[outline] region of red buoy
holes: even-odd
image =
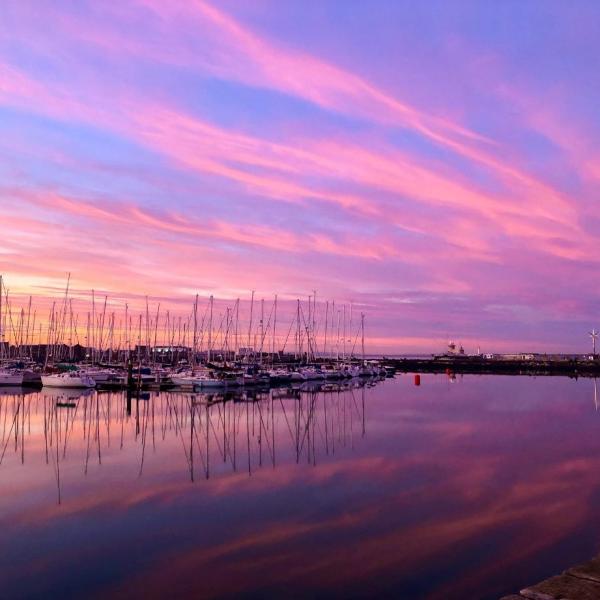
[[[414,382],[415,386],[420,386],[421,380],[420,376],[419,374],[415,374],[414,378]]]

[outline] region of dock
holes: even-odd
[[[587,563],[568,569],[559,575],[551,577],[539,583],[523,589],[518,593],[502,597],[500,600],[596,600],[600,599],[600,556],[598,556]]]

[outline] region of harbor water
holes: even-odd
[[[410,374],[376,382],[287,387],[236,394],[148,392],[128,397],[125,392],[0,389],[0,587],[2,598],[262,597],[377,597],[451,599],[495,599],[592,557],[600,548],[600,415],[595,380],[543,377],[421,375],[418,387]]]

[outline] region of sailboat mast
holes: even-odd
[[[152,353],[153,353],[153,364],[156,365],[156,349],[158,342],[158,331],[160,315],[160,303],[158,303],[155,321],[154,326],[154,337]]]
[[[145,347],[146,361],[149,362],[150,360],[150,328],[149,321],[150,319],[149,314],[149,310],[148,297],[146,294],[145,299]]]
[[[30,339],[30,322],[31,314],[32,300],[32,296],[29,297],[27,316],[26,328],[25,341],[24,339],[25,346],[24,357],[28,356],[27,355],[27,350]]]
[[[128,305],[126,302],[125,307],[125,360],[128,361],[130,356],[130,346],[129,333],[128,322],[129,324],[128,317]]]
[[[326,310],[325,323],[324,336],[323,357],[326,358],[327,356],[327,338],[328,326],[329,306],[329,302],[327,299],[326,304]]]
[[[234,352],[234,360],[237,360],[238,356],[239,348],[239,308],[240,300],[239,297],[236,301],[235,312],[236,312],[235,321],[235,331]]]
[[[195,297],[194,308],[194,327],[193,334],[192,355],[190,363],[195,367],[197,352],[197,326],[198,324],[197,319],[198,295],[197,293]]]
[[[262,364],[263,353],[264,333],[264,299],[265,298],[261,299],[261,309],[260,328],[261,332],[260,353],[260,364]]]
[[[44,368],[46,368],[48,363],[49,356],[52,352],[52,338],[54,319],[55,302],[53,302],[50,316],[49,321],[46,347]]]
[[[108,360],[109,364],[112,364],[112,358],[114,342],[114,333],[115,317],[115,313],[112,311],[110,319],[110,324],[109,345]]]
[[[211,294],[210,299],[210,315],[209,320],[208,343],[208,347],[207,362],[210,363],[211,359],[212,339],[213,317],[213,297]]]
[[[86,358],[88,358],[91,352],[90,328],[90,313],[88,310],[87,314],[86,335],[86,345],[87,347]]]
[[[36,317],[37,311],[38,310],[34,309],[33,314],[33,319],[31,331],[31,339],[29,347],[29,357],[32,361],[33,359],[33,352],[32,348],[35,336]],[[39,339],[37,344],[41,343],[41,340]],[[38,348],[39,350],[39,346],[38,344]]]
[[[100,363],[103,359],[104,337],[104,331],[106,315],[107,303],[107,295],[105,297],[102,314],[100,323],[99,344],[99,355],[98,360]]]
[[[335,311],[335,300],[332,300],[332,310],[331,314],[332,314],[331,322],[331,326],[332,332],[331,331],[332,338],[332,340],[335,332],[334,325],[335,327],[335,325],[334,321],[336,312]],[[333,344],[332,342],[330,353],[330,357],[333,358]]]
[[[353,326],[353,302],[351,299],[350,306],[350,311],[349,326],[348,330],[349,330],[350,335],[352,335],[353,329],[352,324]],[[350,357],[351,359],[354,352],[354,345],[353,343],[353,347],[350,353]],[[350,342],[350,339],[347,341]]]
[[[228,361],[229,349],[229,336],[231,321],[231,309],[228,305],[226,308],[226,323],[224,339],[224,361],[226,365]]]
[[[253,316],[254,294],[255,294],[254,289],[251,294],[250,318],[249,321],[248,334],[247,349],[246,354],[247,354],[251,346],[251,338],[252,330]]]
[[[96,322],[95,311],[95,293],[92,288],[92,312],[91,321],[90,340],[89,345],[90,343],[90,351],[92,363],[93,365],[95,362],[95,326]]]
[[[361,313],[361,333],[362,341],[361,339],[362,348],[362,352],[363,366],[365,362],[365,350],[364,329],[364,313]]]
[[[22,341],[23,336],[24,316],[24,310],[22,307],[19,316],[19,318],[15,343],[16,347],[15,352],[15,357],[20,357],[21,353]]]
[[[317,291],[313,289],[313,305],[312,318],[313,316],[312,325],[313,347],[313,358],[316,358],[315,352],[318,354],[317,340],[316,335],[316,303]]]
[[[311,347],[311,331],[312,315],[312,311],[311,294],[308,297],[308,323],[305,322],[305,328],[307,335],[307,361],[309,360],[309,356]]]
[[[301,357],[301,349],[302,351],[301,342],[301,335],[300,312],[300,301],[298,298],[297,303],[297,349],[298,347],[297,353],[299,360]]]
[[[277,311],[277,295],[275,295],[274,304],[274,316],[272,336],[272,363],[274,362],[276,343],[276,333]]]
[[[343,346],[342,344],[343,357],[344,361],[346,358],[346,334],[347,336],[346,327],[346,304],[344,304],[343,307]]]
[[[69,347],[69,360],[73,360],[74,356],[73,355],[73,338],[72,340],[73,332],[73,314],[72,301],[70,301],[69,318],[69,335],[68,339]]]
[[[337,331],[336,352],[336,358],[339,362],[340,356],[340,326],[341,312],[338,308],[337,315]]]

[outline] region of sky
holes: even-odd
[[[75,293],[87,294],[92,288],[122,302],[144,298],[192,304],[195,293],[228,302],[251,295],[290,302],[316,292],[321,315],[326,299],[364,313],[371,352],[437,352],[452,338],[470,351],[588,351],[590,328],[600,326],[598,273],[600,210],[600,5],[592,1],[479,1],[325,0],[316,3],[297,0],[130,0],[121,2],[5,0],[0,17],[0,270],[15,305],[31,294],[37,299],[60,297],[69,272]]]

